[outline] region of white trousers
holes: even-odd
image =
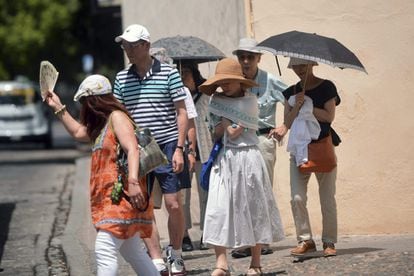
[[[301,173],[296,165],[295,158],[291,156],[290,161],[290,175],[291,197],[291,206],[296,228],[297,240],[302,241],[312,239],[312,234],[307,207],[307,186],[312,173]],[[336,184],[337,168],[334,168],[330,173],[315,173],[316,178],[319,186],[319,194],[322,216],[322,224],[323,228],[322,233],[322,241],[329,243],[337,243],[337,212],[335,196],[336,190]]]
[[[263,134],[258,136],[259,140],[259,142],[258,146],[261,153],[265,162],[266,166],[271,182],[272,188],[273,186],[274,172],[274,168],[276,161],[276,142],[272,139],[270,139],[266,138],[267,134]]]
[[[98,231],[95,243],[95,253],[97,265],[97,276],[113,276],[117,275],[118,267],[118,263],[117,256],[119,252],[128,263],[130,263],[133,269],[137,275],[146,276],[158,276],[160,275],[149,256],[143,248],[139,234],[137,234],[128,239],[119,239],[115,237],[109,232],[100,230]]]

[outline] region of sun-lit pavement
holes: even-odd
[[[262,268],[265,275],[383,275],[414,275],[414,233],[405,235],[359,236],[341,236],[337,245],[338,253],[337,257],[324,258],[322,255],[320,238],[316,237],[316,241],[319,251],[304,259],[296,260],[289,255],[289,249],[297,244],[293,237],[289,237],[285,240],[271,245],[274,250],[273,254],[262,256]],[[73,216],[68,222],[67,236],[64,240],[64,247],[68,260],[72,275],[88,275],[95,272],[93,253],[94,231],[90,225],[89,214],[83,209],[88,207],[87,196],[88,174],[89,158],[78,159],[76,185],[74,189],[71,215]],[[182,253],[189,275],[210,275],[215,266],[215,258],[213,249],[202,251],[197,249],[200,236],[197,217],[198,211],[198,198],[195,188],[192,194],[193,229],[189,231],[196,250]],[[156,210],[156,217],[163,247],[168,244],[167,225],[167,218],[165,210]],[[229,256],[232,275],[242,275],[246,272],[249,265],[249,258],[235,259]],[[128,264],[121,260],[119,275],[134,275]]]

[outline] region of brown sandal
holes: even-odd
[[[228,269],[225,269],[220,267],[216,267],[213,271],[211,275],[212,276],[229,276],[231,275]],[[214,272],[218,271],[220,272],[216,273]]]
[[[248,272],[247,270],[246,276],[258,276],[263,275],[263,273],[261,269],[261,267],[251,267],[253,266],[249,267]]]

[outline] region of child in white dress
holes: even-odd
[[[214,136],[215,140],[222,139],[223,146],[211,170],[209,188],[208,199],[204,224],[203,241],[214,246],[216,257],[216,268],[213,272],[212,276],[229,275],[226,248],[234,248],[251,247],[252,257],[247,275],[262,275],[260,259],[262,245],[271,243],[283,239],[284,235],[279,212],[273,194],[269,177],[264,160],[257,146],[259,141],[256,132],[258,128],[258,112],[257,97],[245,89],[258,85],[253,80],[244,79],[240,65],[236,60],[227,58],[220,61],[217,65],[215,76],[203,83],[199,88],[201,92],[212,95],[220,85],[223,92],[214,94],[211,99],[209,110],[211,114],[211,122],[214,126]]]

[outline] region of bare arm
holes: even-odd
[[[63,110],[57,114],[58,119],[61,121],[65,128],[72,137],[76,140],[83,142],[89,142],[90,140],[89,136],[87,135],[86,126],[82,125],[71,116],[66,110],[60,100],[57,94],[53,92],[49,92],[45,100],[46,104],[55,112],[61,110]]]
[[[246,128],[238,124],[236,124],[236,127],[232,127],[233,123],[229,120],[225,118],[222,118],[222,122],[221,124],[223,128],[224,129],[225,129],[230,139],[234,139],[238,137]]]
[[[184,100],[175,102],[174,103],[176,110],[177,116],[178,138],[177,144],[178,146],[182,146],[184,145],[187,133],[188,121],[187,113]],[[175,173],[180,173],[183,169],[184,166],[183,153],[181,149],[177,148],[174,153],[172,159],[172,163],[173,169]]]
[[[285,135],[287,134],[288,130],[287,125],[286,127],[285,123],[280,124],[282,125],[277,126],[269,132],[269,133],[267,137],[276,139],[279,143],[280,146],[281,144],[281,142]],[[284,110],[286,108],[286,101],[285,104],[283,106]],[[282,111],[284,112],[286,111]]]
[[[214,141],[216,141],[223,137],[224,133],[224,129],[223,125],[221,121],[216,125],[215,124],[213,136]]]
[[[128,158],[128,164],[129,178],[138,179],[139,159],[139,153],[137,141],[134,131],[134,128],[131,122],[123,112],[119,111],[113,112],[111,117],[112,121],[112,127],[121,147],[126,154]]]
[[[139,184],[138,178],[139,162],[139,153],[137,140],[135,134],[134,128],[131,122],[128,118],[123,112],[119,111],[113,112],[111,117],[113,130],[123,150],[127,154],[128,164],[128,187],[125,193],[129,196],[132,206],[142,208],[146,205],[146,199],[141,188]]]
[[[197,145],[196,132],[194,119],[189,119],[188,126],[188,132],[187,137],[189,144],[189,149],[193,152],[195,153],[197,148]],[[194,168],[196,160],[194,155],[188,153],[189,169],[191,172],[194,171]]]
[[[333,122],[333,121],[335,117],[335,108],[336,110],[335,98],[334,98],[330,100],[326,102],[325,101],[324,107],[323,109],[314,107],[313,109],[313,113],[317,120],[321,122],[325,122],[329,123]]]

